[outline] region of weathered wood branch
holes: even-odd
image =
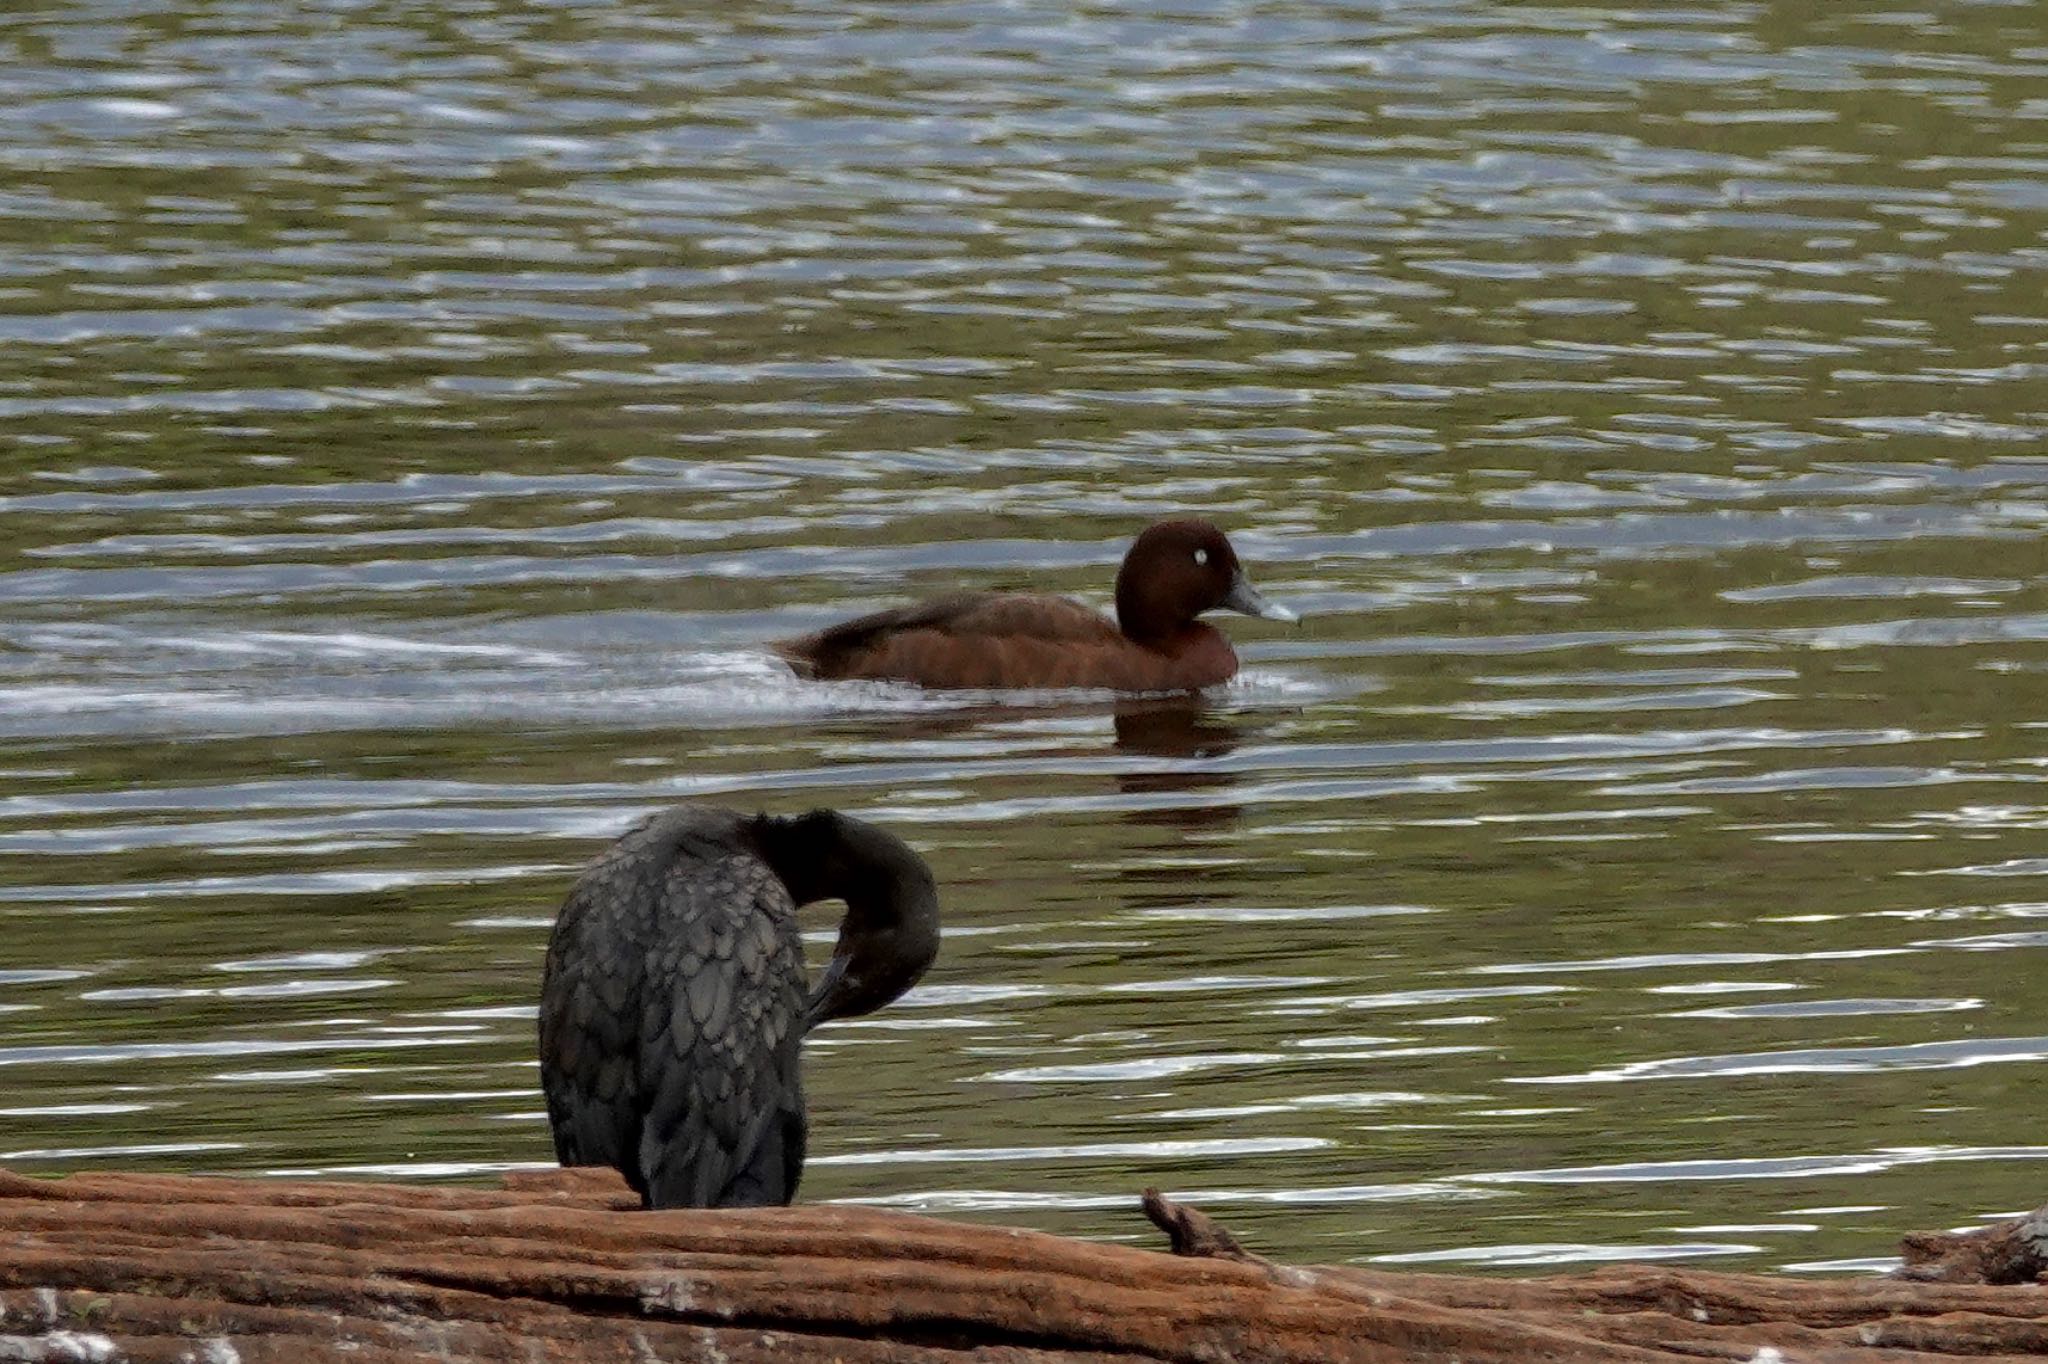
[[[2048,1289],[1905,1279],[1811,1280],[1635,1266],[1529,1281],[1282,1266],[1249,1253],[1211,1219],[1147,1191],[1145,1209],[1184,1253],[1176,1255],[879,1211],[820,1206],[744,1211],[642,1213],[607,1171],[514,1178],[504,1190],[97,1174],[47,1181],[0,1173],[0,1360],[394,1364],[398,1361],[843,1361],[847,1364],[1330,1364],[1334,1361],[1750,1361],[1766,1346],[1801,1364],[2026,1357],[2048,1352]],[[1948,1246],[1930,1262],[1997,1267],[1999,1253]],[[2031,1245],[2030,1232],[1993,1230],[1980,1236]]]
[[[1904,1263],[1898,1274],[1904,1278],[1933,1282],[2021,1284],[2039,1283],[2048,1272],[2048,1206],[2023,1216],[1963,1234],[1937,1233],[1912,1233],[1902,1239],[1901,1250]]]

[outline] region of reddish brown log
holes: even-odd
[[[43,1182],[0,1172],[0,1360],[129,1360],[144,1364],[458,1360],[894,1364],[1378,1364],[1389,1360],[1768,1361],[1767,1346],[1799,1364],[2024,1357],[2048,1351],[2048,1288],[1894,1280],[1818,1281],[1639,1267],[1520,1281],[1279,1265],[1250,1254],[1206,1216],[1147,1192],[1146,1209],[1189,1253],[1182,1256],[877,1211],[818,1206],[774,1210],[641,1213],[613,1179],[582,1172],[515,1179],[504,1190],[97,1174]]]

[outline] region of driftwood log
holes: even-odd
[[[0,1360],[284,1364],[445,1360],[900,1364],[1148,1364],[1329,1364],[1336,1361],[1782,1361],[1786,1364],[2030,1357],[2048,1351],[2048,1295],[2028,1219],[1965,1238],[1916,1237],[1908,1277],[1822,1281],[1641,1266],[1524,1280],[1280,1266],[1250,1254],[1207,1217],[1148,1192],[1144,1206],[1181,1255],[878,1211],[822,1206],[743,1212],[639,1212],[607,1171],[515,1177],[502,1189],[97,1174],[44,1181],[0,1174]],[[1981,1283],[2033,1267],[2022,1284]]]

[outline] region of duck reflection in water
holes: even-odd
[[[1214,759],[1231,753],[1240,741],[1239,731],[1192,698],[1165,698],[1119,702],[1114,718],[1116,750],[1172,759]],[[1175,827],[1184,830],[1208,829],[1237,822],[1241,816],[1240,804],[1231,799],[1201,800],[1203,793],[1225,794],[1237,785],[1237,774],[1224,768],[1171,766],[1118,773],[1116,782],[1119,793],[1146,797],[1179,796],[1183,798],[1147,802],[1125,810],[1122,818],[1133,824]]]
[[[1120,819],[1136,824],[1208,827],[1237,820],[1239,811],[1234,801],[1201,802],[1200,792],[1225,792],[1238,783],[1236,772],[1199,764],[1231,753],[1258,724],[1248,719],[1227,719],[1197,696],[1160,696],[1028,707],[986,705],[841,726],[838,731],[862,752],[898,757],[904,745],[924,745],[927,760],[944,761],[950,756],[991,757],[990,739],[1001,736],[999,747],[1019,769],[1067,758],[1096,758],[1102,753],[1100,721],[1107,711],[1113,748],[1117,753],[1183,761],[1141,768],[1119,767],[1110,774],[1117,793],[1148,798],[1117,810]],[[1193,802],[1166,799],[1176,792],[1195,793]],[[943,741],[965,739],[957,749]]]
[[[824,1021],[870,1013],[897,998],[923,975],[939,948],[939,905],[931,871],[909,846],[880,828],[826,809],[787,819],[690,804],[660,813],[632,828],[578,878],[556,921],[546,957],[539,1020],[541,1078],[558,1158],[563,1165],[616,1167],[648,1208],[784,1205],[794,1198],[805,1156],[807,1120],[798,1063],[803,1035]],[[847,904],[832,957],[814,985],[807,987],[796,908],[827,897]]]

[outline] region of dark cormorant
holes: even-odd
[[[929,868],[903,841],[873,825],[824,809],[788,819],[688,804],[657,814],[633,827],[579,876],[556,920],[547,953],[539,1015],[541,1077],[558,1159],[564,1166],[607,1165],[617,1168],[649,1208],[781,1205],[792,1201],[801,1174],[807,1125],[799,1071],[799,1042],[819,1022],[878,1010],[912,986],[936,956],[939,941],[938,898]],[[813,987],[806,984],[796,907],[830,896],[848,904],[832,957]]]

